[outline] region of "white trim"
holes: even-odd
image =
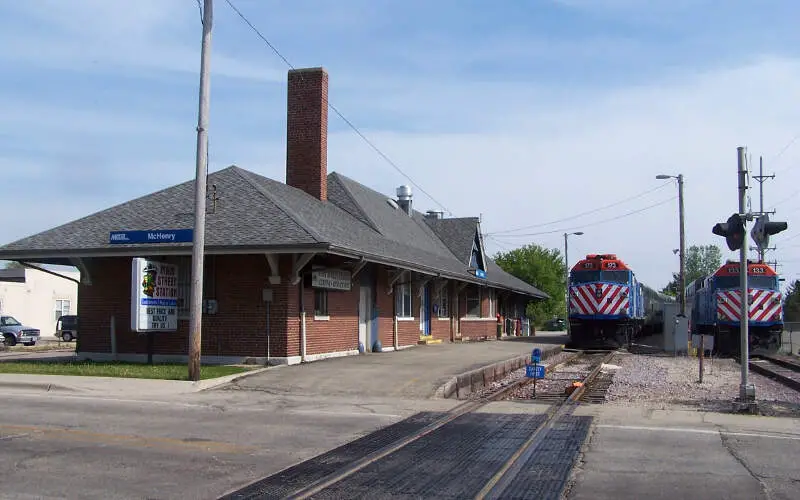
[[[437,317],[437,320],[440,321],[450,321],[450,318],[448,317]]]
[[[242,364],[267,365],[267,358],[262,356],[201,356],[201,363],[210,364]],[[305,356],[307,362],[339,357],[358,355],[360,351],[353,350],[314,354]],[[107,361],[115,360],[113,354],[104,352],[78,352],[77,357],[82,360]],[[301,363],[301,355],[284,357],[269,357],[269,365],[295,365]],[[186,355],[176,355],[154,354],[153,359],[154,363],[163,363],[168,362],[185,363],[188,359]],[[139,362],[143,363],[147,361],[147,354],[122,353],[117,355],[116,359],[120,361]]]
[[[414,321],[415,319],[415,317],[402,317],[396,316],[397,320],[400,321]]]
[[[409,345],[399,346],[396,350],[396,348],[392,346],[388,347],[383,347],[381,351],[381,353],[390,352],[412,348],[419,346],[416,344],[411,344]]]
[[[329,315],[323,316],[316,316],[315,314],[314,319],[316,321],[326,321],[330,320],[330,316]]]
[[[461,318],[462,321],[470,321],[481,322],[496,321],[496,317],[468,317],[466,316]]]
[[[148,354],[123,353],[115,355],[107,352],[79,352],[75,355],[81,360],[106,361],[112,361],[116,360],[121,361],[146,363]],[[242,364],[265,365],[267,358],[254,356],[225,356],[203,355],[201,358],[201,363],[213,365],[222,364]],[[188,360],[187,355],[179,355],[153,354],[153,363],[184,363]],[[273,362],[277,359],[273,357],[270,364],[282,364]]]

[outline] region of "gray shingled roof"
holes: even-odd
[[[436,272],[448,277],[507,288],[538,298],[547,298],[545,293],[505,272],[487,258],[487,280],[482,280],[469,274],[460,248],[470,225],[472,231],[467,248],[468,253],[477,227],[477,219],[451,219],[454,223],[427,220],[416,210],[411,217],[388,204],[386,196],[334,172],[328,176],[328,202],[323,202],[300,190],[240,168],[232,166],[209,175],[208,184],[216,186],[217,206],[209,202],[205,245],[210,250],[222,250],[236,247],[258,249],[272,248],[317,249],[361,256],[379,262],[425,271]],[[116,206],[49,230],[0,247],[0,258],[6,259],[38,257],[52,259],[68,256],[89,256],[101,253],[110,254],[135,248],[139,251],[164,250],[166,245],[111,245],[108,238],[111,231],[132,230],[175,229],[191,227],[193,223],[194,181],[189,181]],[[188,248],[189,243],[171,245],[170,248]]]

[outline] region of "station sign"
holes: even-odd
[[[109,244],[153,244],[176,243],[189,243],[193,242],[193,229],[169,229],[167,230],[146,230],[124,231],[112,231],[109,235]]]
[[[322,269],[318,270],[313,270],[311,274],[311,281],[312,287],[317,288],[329,289],[345,291],[349,291],[351,288],[351,282],[352,280],[350,271],[335,269]]]

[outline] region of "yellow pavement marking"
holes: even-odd
[[[159,447],[172,449],[179,448],[195,451],[206,451],[212,453],[229,453],[233,454],[250,453],[258,450],[259,448],[209,440],[188,440],[151,436],[145,436],[101,433],[76,429],[38,426],[12,425],[0,424],[0,440],[24,436],[30,438],[68,440],[111,445],[153,448]]]

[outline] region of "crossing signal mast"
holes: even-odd
[[[730,250],[739,250],[740,254],[739,264],[740,280],[740,297],[749,298],[748,290],[746,228],[748,220],[756,220],[750,234],[759,250],[759,255],[763,258],[763,253],[768,247],[770,236],[782,232],[788,228],[788,222],[769,221],[769,214],[763,212],[763,195],[761,211],[757,214],[748,213],[746,209],[746,196],[748,173],[746,166],[745,147],[737,147],[739,206],[738,212],[731,215],[725,223],[716,223],[712,229],[713,234],[725,237],[727,245]],[[738,402],[742,409],[746,409],[752,412],[756,410],[755,395],[755,387],[748,382],[749,338],[749,300],[741,300],[740,319],[740,356],[741,376],[739,398]],[[764,178],[762,169],[760,177]]]

